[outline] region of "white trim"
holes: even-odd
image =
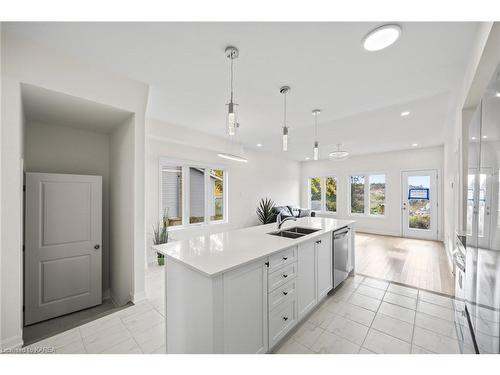
[[[311,178],[320,178],[321,197],[320,206],[320,210],[315,210],[313,211],[321,214],[334,215],[338,215],[338,199],[339,179],[338,175],[334,174],[328,174],[330,175],[311,176],[307,178],[307,208],[311,210]],[[326,178],[334,178],[336,183],[337,192],[336,201],[337,207],[336,211],[326,211]]]
[[[354,217],[359,217],[371,219],[385,219],[387,216],[386,204],[387,200],[387,172],[361,172],[359,173],[352,173],[348,174],[347,179],[348,200],[347,215]],[[370,214],[370,176],[377,176],[381,176],[380,175],[384,176],[385,189],[384,202],[384,214],[380,215]],[[360,176],[364,177],[364,213],[351,213],[351,176]]]

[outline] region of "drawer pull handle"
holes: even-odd
[[[289,293],[286,291],[281,292],[284,294],[282,295],[286,295],[285,296]]]
[[[284,321],[287,321],[288,319],[287,315],[286,317],[285,315],[283,318]]]
[[[284,262],[285,261],[289,258],[287,257],[284,257],[282,258]]]
[[[283,274],[282,276],[283,278],[287,278],[289,276],[287,274]]]
[[[321,244],[322,242],[323,241],[320,240],[316,241],[316,244]]]

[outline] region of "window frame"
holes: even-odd
[[[350,173],[347,179],[348,201],[348,209],[347,213],[349,216],[358,217],[381,218],[385,218],[387,214],[386,206],[387,196],[387,173],[383,172],[361,172],[359,173]],[[378,176],[383,174],[385,183],[384,198],[384,215],[371,214],[370,203],[370,176]],[[364,213],[355,213],[351,212],[351,176],[360,176],[364,177],[364,190],[363,188],[364,196]]]
[[[218,164],[202,163],[194,161],[175,159],[160,156],[158,164],[158,203],[158,216],[160,221],[163,215],[162,186],[162,168],[167,165],[181,167],[182,173],[182,224],[168,227],[169,232],[188,228],[210,226],[223,224],[227,224],[229,219],[228,214],[228,178],[229,174],[226,166]],[[190,217],[190,168],[195,168],[204,169],[204,218],[203,222],[195,223],[189,223]],[[210,170],[223,170],[223,220],[210,220],[210,203],[211,201],[209,196]]]
[[[313,210],[322,214],[335,216],[338,215],[338,199],[339,179],[338,175],[317,175],[315,176],[311,176],[307,178],[307,191],[308,209],[312,210],[311,205],[311,180],[314,178],[320,178],[321,196],[320,210]],[[334,178],[336,182],[337,191],[336,202],[336,211],[330,211],[326,210],[326,178]]]

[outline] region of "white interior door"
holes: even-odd
[[[421,170],[419,171],[406,171],[402,172],[402,231],[403,237],[427,239],[434,240],[438,240],[438,212],[437,208],[438,192],[437,170]]]
[[[93,176],[35,173],[26,173],[25,216],[25,266],[24,270],[25,288],[25,325],[31,324],[100,304],[102,303],[101,261],[102,209],[102,176]]]

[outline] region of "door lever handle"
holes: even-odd
[[[95,250],[98,250],[100,247],[99,243],[98,245],[97,243],[94,247]]]

